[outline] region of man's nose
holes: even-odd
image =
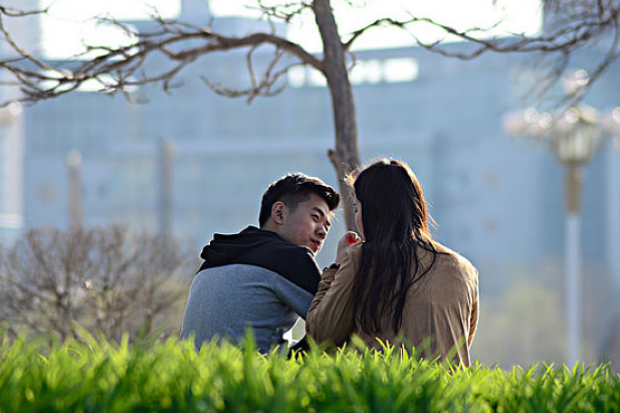
[[[318,234],[321,238],[325,238],[327,234],[327,231],[323,225],[319,225],[317,231],[317,236]]]

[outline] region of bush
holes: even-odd
[[[0,348],[0,411],[4,413],[81,411],[88,412],[419,412],[590,412],[594,413],[617,412],[620,405],[620,379],[606,367],[573,368],[535,365],[526,370],[515,368],[510,371],[479,365],[463,370],[444,363],[422,361],[390,348],[383,352],[344,349],[331,356],[315,349],[305,356],[291,359],[275,352],[266,357],[256,353],[249,340],[243,348],[224,344],[220,347],[208,345],[196,353],[192,343],[173,339],[153,344],[141,343],[131,348],[126,339],[117,344],[84,335],[84,343],[69,339],[65,344],[5,339]]]
[[[108,338],[118,340],[124,332],[131,332],[132,336],[152,333],[155,329],[167,327],[169,332],[178,331],[180,322],[169,322],[173,318],[180,320],[189,285],[190,276],[197,267],[190,255],[182,252],[178,245],[150,235],[133,235],[125,228],[112,226],[107,228],[78,229],[65,232],[54,229],[29,231],[9,249],[0,250],[0,317],[8,333],[14,336],[24,333],[34,335],[55,331],[62,341],[71,336],[76,336],[75,327],[79,324],[94,334],[103,333]]]

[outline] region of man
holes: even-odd
[[[304,318],[320,281],[320,271],[314,257],[321,249],[330,227],[332,213],[338,206],[340,198],[336,191],[319,179],[301,174],[292,174],[284,177],[269,186],[262,199],[259,217],[260,229],[252,226],[235,235],[215,234],[212,241],[204,247],[200,257],[205,260],[192,284],[184,316],[181,338],[187,338],[194,334],[196,347],[200,348],[203,342],[216,338],[227,338],[237,342],[245,336],[247,327],[252,327],[258,349],[263,353],[284,343],[283,333],[290,329],[300,316]]]

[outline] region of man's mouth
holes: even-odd
[[[314,252],[316,252],[321,249],[322,243],[323,242],[319,241],[311,240],[312,248]]]

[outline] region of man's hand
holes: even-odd
[[[344,258],[344,257],[347,250],[352,246],[357,244],[361,242],[361,239],[358,234],[352,231],[347,231],[343,236],[338,243],[337,250],[337,254],[335,262],[339,266]]]

